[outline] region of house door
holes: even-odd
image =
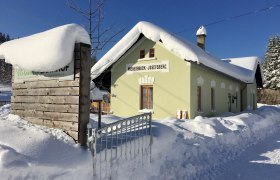
[[[231,106],[232,102],[231,104],[232,98],[231,94],[228,94],[228,111],[231,112]]]

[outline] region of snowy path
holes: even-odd
[[[276,133],[262,142],[258,144],[254,145],[249,148],[240,156],[236,160],[229,162],[224,168],[225,170],[221,176],[214,178],[217,180],[234,180],[238,179],[243,180],[280,180],[280,132]]]

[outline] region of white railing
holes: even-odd
[[[96,176],[100,179],[111,179],[114,169],[114,162],[121,160],[133,160],[137,159],[142,161],[143,164],[148,158],[148,163],[151,159],[152,131],[151,121],[152,117],[150,112],[143,114],[127,118],[105,126],[105,127],[98,129],[88,129],[88,145],[92,153],[93,157],[93,161],[94,176]]]

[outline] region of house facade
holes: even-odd
[[[218,60],[210,56],[203,50],[204,46],[199,47],[188,42],[184,42],[179,40],[157,26],[145,22],[140,29],[139,36],[136,40],[125,48],[120,50],[127,41],[131,40],[132,34],[129,39],[130,32],[118,44],[114,47],[93,67],[92,72],[97,80],[100,75],[105,72],[104,63],[107,67],[105,71],[110,73],[111,109],[112,113],[119,116],[130,116],[146,112],[152,112],[155,119],[171,117],[175,117],[178,111],[187,113],[186,118],[193,118],[198,115],[205,116],[213,116],[225,112],[239,112],[245,109],[256,109],[256,87],[262,84],[261,80],[256,81],[256,77],[260,78],[260,71],[256,57],[242,58],[222,60]],[[154,38],[159,34],[158,41]],[[118,52],[119,56],[115,56],[116,52]],[[234,76],[235,70],[237,74]],[[245,61],[250,63],[243,63]]]

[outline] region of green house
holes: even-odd
[[[131,30],[92,67],[92,79],[98,87],[110,89],[111,99],[111,110],[114,115],[121,116],[130,116],[146,112],[152,112],[155,119],[159,119],[171,117],[186,118],[193,118],[198,115],[205,116],[214,116],[224,112],[239,112],[246,109],[256,109],[256,87],[262,87],[262,76],[257,57],[232,58],[223,60],[218,59],[212,56],[205,51],[205,43],[206,31],[203,25],[197,32],[198,41],[197,45],[177,37],[165,30],[153,24],[146,22],[140,22],[135,26]]]

